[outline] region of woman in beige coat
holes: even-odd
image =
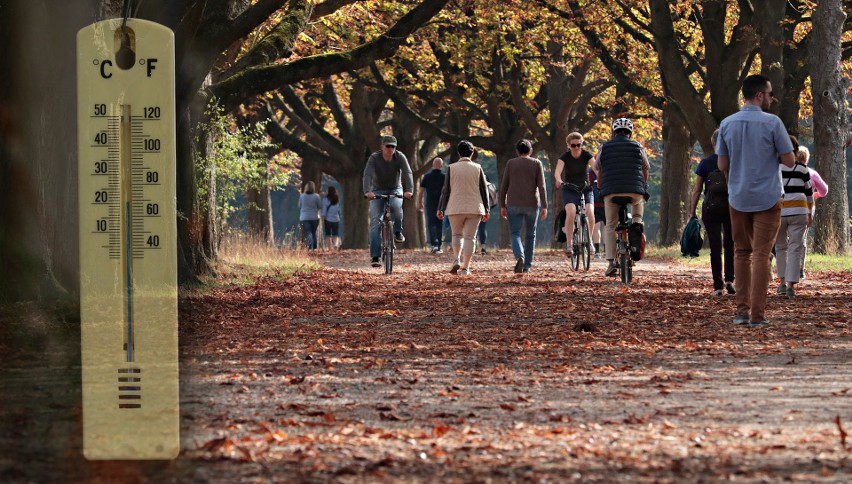
[[[437,216],[441,220],[445,215],[449,217],[452,234],[452,247],[455,258],[450,273],[457,274],[460,268],[463,274],[470,274],[470,262],[474,251],[476,234],[480,222],[486,222],[489,217],[489,208],[486,178],[481,166],[470,159],[476,151],[470,141],[461,141],[457,148],[460,159],[448,167]]]

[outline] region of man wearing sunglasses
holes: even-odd
[[[368,159],[364,172],[362,183],[365,195],[370,201],[370,246],[371,266],[380,268],[381,236],[381,218],[384,212],[386,199],[377,199],[375,195],[386,195],[393,194],[410,200],[413,190],[413,177],[411,168],[405,155],[397,150],[397,141],[395,137],[390,135],[384,135],[381,140],[382,146],[381,150],[372,153]],[[399,197],[390,200],[396,242],[401,243],[405,241],[402,231],[403,227],[402,223],[403,219],[402,201]],[[405,189],[403,193],[403,182]]]
[[[734,246],[734,271],[737,306],[733,323],[739,325],[764,326],[768,323],[764,314],[770,275],[770,256],[781,222],[781,211],[784,192],[779,162],[791,168],[795,165],[792,143],[780,118],[767,112],[773,99],[772,86],[768,78],[761,75],[750,75],[744,81],[741,89],[744,104],[740,111],[724,119],[720,125],[717,149],[719,171],[727,173],[730,217]]]

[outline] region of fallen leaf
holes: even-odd
[[[843,427],[841,422],[841,418],[838,414],[834,420],[837,426],[840,433],[842,447],[846,448],[846,439],[848,435],[848,434]]]

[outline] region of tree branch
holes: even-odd
[[[292,55],[294,44],[299,34],[304,30],[311,15],[311,7],[305,0],[289,0],[286,14],[278,24],[264,36],[258,44],[221,75],[221,78],[227,79],[237,73],[251,67],[271,64],[280,59],[287,59]]]
[[[311,56],[285,64],[251,68],[211,86],[210,91],[224,103],[226,109],[237,105],[252,96],[276,89],[282,85],[309,79],[328,76],[365,67],[375,60],[393,55],[410,34],[427,22],[443,8],[449,0],[424,0],[404,16],[384,34],[371,41],[346,52]]]

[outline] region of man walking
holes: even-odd
[[[539,216],[543,221],[547,215],[547,197],[544,176],[544,170],[541,161],[531,157],[532,144],[529,140],[523,139],[516,144],[517,157],[508,161],[503,173],[499,197],[502,218],[508,219],[512,247],[516,263],[513,271],[517,273],[529,272],[533,262],[537,222]],[[525,240],[521,244],[521,225],[525,225]]]
[[[722,121],[716,150],[719,169],[727,174],[731,225],[735,248],[734,270],[737,307],[733,323],[760,326],[768,324],[764,314],[770,275],[770,253],[780,226],[783,191],[780,163],[792,168],[795,163],[792,144],[780,118],[767,112],[773,99],[772,84],[766,76],[750,75],[744,81],[741,90],[745,104],[739,112],[727,117]]]
[[[420,185],[421,190],[417,205],[418,211],[423,212],[425,206],[425,216],[427,228],[428,240],[433,254],[442,252],[443,221],[436,216],[442,191],[444,184],[445,176],[442,171],[443,161],[440,157],[436,157],[433,161],[432,170],[423,176]]]
[[[369,157],[364,171],[362,183],[365,197],[371,200],[370,205],[370,245],[371,265],[378,268],[381,264],[379,258],[381,250],[381,218],[384,212],[385,203],[390,203],[394,227],[395,238],[396,242],[401,243],[405,241],[402,231],[403,210],[401,198],[394,198],[386,200],[375,196],[392,194],[410,199],[412,195],[413,185],[413,174],[407,159],[404,154],[396,150],[398,140],[393,136],[387,135],[382,138],[382,149],[373,153]],[[403,181],[406,186],[403,194]]]

